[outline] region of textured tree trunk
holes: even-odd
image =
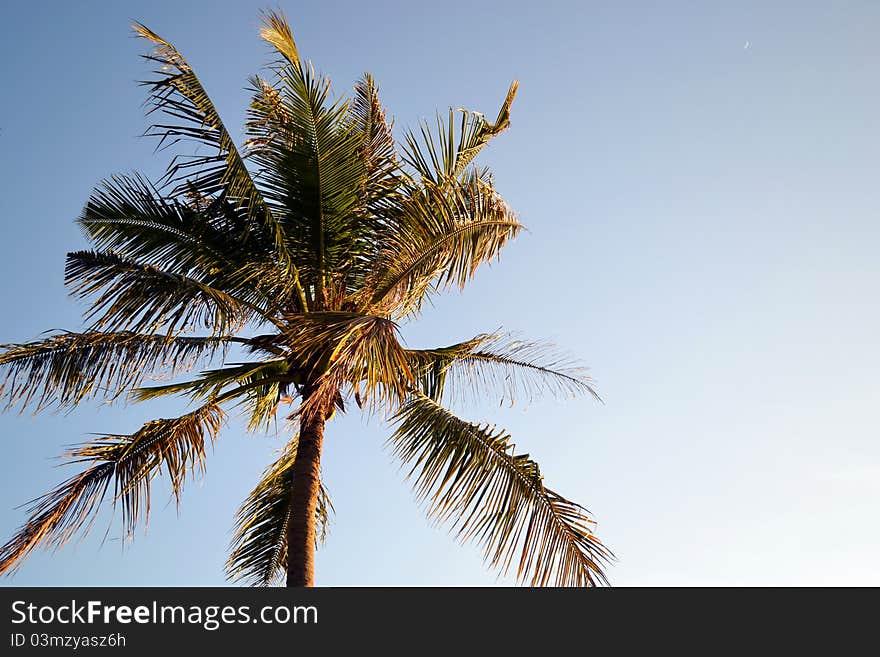
[[[298,447],[293,469],[294,486],[291,495],[290,514],[287,529],[287,587],[310,587],[314,585],[314,561],[316,530],[316,509],[320,484],[319,478],[321,453],[326,413],[326,408],[318,408],[307,417],[302,419]]]

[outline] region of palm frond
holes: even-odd
[[[525,454],[517,454],[508,434],[500,430],[463,421],[424,395],[413,396],[395,417],[397,428],[389,441],[396,455],[412,468],[409,473],[419,498],[428,502],[428,513],[439,522],[448,522],[462,541],[474,540],[483,546],[486,561],[505,573],[515,562],[517,578],[532,585],[589,586],[607,582],[602,567],[613,556],[592,533],[595,524],[583,508],[545,487],[538,465]]]
[[[365,175],[359,210],[359,257],[351,273],[353,285],[356,289],[360,288],[372,269],[382,249],[394,232],[404,198],[402,192],[407,178],[402,170],[392,130],[392,122],[386,118],[386,112],[379,98],[377,84],[368,72],[355,86],[354,93],[349,109],[349,122],[360,143],[358,157],[364,161]]]
[[[301,67],[299,55],[288,20],[282,11],[267,10],[263,12],[260,33],[261,38],[272,45],[279,54],[291,65],[295,67]]]
[[[285,359],[269,359],[257,362],[231,364],[221,368],[204,371],[195,379],[177,383],[137,388],[131,391],[132,401],[141,402],[169,395],[185,395],[194,400],[211,400],[215,402],[236,399],[237,405],[245,409],[250,416],[247,428],[252,431],[270,428],[281,400],[289,396],[291,387],[302,385],[302,374],[291,367]]]
[[[226,566],[227,578],[231,580],[242,581],[254,586],[269,586],[278,582],[284,575],[287,561],[287,530],[291,492],[295,485],[293,470],[299,440],[295,437],[287,446],[277,461],[264,471],[260,481],[250,493],[237,512],[234,533]],[[321,544],[326,538],[333,507],[325,487],[321,482],[316,513],[316,542]]]
[[[470,340],[439,349],[406,350],[422,392],[436,401],[454,402],[457,397],[465,396],[475,398],[488,394],[496,394],[501,403],[511,403],[523,397],[529,402],[542,394],[549,393],[561,398],[586,393],[601,402],[587,369],[549,343],[523,340],[512,334],[495,333],[479,335]]]
[[[258,366],[244,364],[242,373],[235,378],[238,387],[221,394],[222,385],[215,389],[219,399],[238,398],[237,405],[243,408],[249,415],[247,427],[248,431],[269,430],[276,417],[277,411],[282,401],[292,401],[292,388],[296,388],[301,378],[300,373],[292,369],[287,361],[273,359],[265,361]]]
[[[207,329],[216,334],[226,334],[238,330],[249,321],[265,321],[263,313],[246,302],[242,302],[224,291],[206,284],[194,278],[161,270],[151,265],[141,264],[110,251],[79,251],[68,254],[65,272],[66,283],[71,287],[71,294],[83,298],[95,295],[85,316],[87,320],[94,321],[94,329],[113,331],[127,330],[145,332]]]
[[[455,285],[461,288],[472,278],[479,265],[497,258],[507,241],[515,237],[523,227],[510,209],[493,188],[475,176],[467,182],[444,188],[428,183],[408,198],[405,207],[406,220],[399,223],[377,262],[373,279],[366,291],[369,295],[367,307],[378,313],[390,312],[397,316],[404,316],[419,309],[424,298],[431,290]]]
[[[360,144],[360,157],[364,160],[366,169],[366,182],[364,194],[369,205],[373,205],[377,214],[386,209],[388,200],[397,190],[401,181],[400,165],[393,133],[393,123],[386,118],[386,111],[379,98],[377,84],[369,73],[365,73],[362,79],[358,81],[354,88],[354,95],[349,106],[349,122],[353,131],[357,133]]]
[[[267,374],[277,376],[288,371],[284,358],[244,363],[231,363],[220,368],[202,371],[196,379],[182,382],[137,388],[131,391],[131,400],[141,402],[169,395],[184,394],[192,399],[207,398],[216,400],[227,387],[243,385],[258,380],[263,380]]]
[[[77,222],[89,239],[101,250],[112,250],[130,258],[148,262],[177,273],[184,273],[193,270],[205,273],[217,268],[235,266],[230,257],[246,235],[246,226],[235,214],[231,218],[217,201],[207,204],[183,203],[176,199],[163,197],[155,187],[140,175],[117,175],[102,182],[91,194]]]
[[[489,123],[483,114],[462,109],[457,111],[461,114],[460,124],[456,135],[455,124],[455,111],[450,109],[445,122],[438,113],[436,120],[436,134],[433,134],[428,122],[421,123],[419,136],[410,130],[405,134],[404,161],[416,171],[422,180],[441,185],[459,179],[482,149],[496,136],[510,126],[510,108],[518,88],[518,82],[513,80],[494,123]]]
[[[169,476],[173,495],[178,502],[188,472],[203,472],[207,440],[213,442],[222,425],[224,414],[218,406],[210,404],[178,418],[155,420],[147,423],[135,434],[104,437],[76,448],[67,455],[72,463],[88,463],[89,467],[81,473],[70,478],[45,495],[31,502],[29,510],[30,518],[14,537],[0,548],[0,573],[14,571],[25,557],[36,547],[59,548],[80,532],[88,532],[93,524],[100,505],[113,482],[113,502],[121,508],[123,529],[126,536],[131,536],[140,520],[146,521],[149,515],[152,479],[163,470]]]
[[[154,124],[146,134],[160,138],[160,147],[184,140],[190,140],[209,147],[212,152],[206,155],[194,155],[182,161],[179,157],[174,159],[166,172],[164,182],[173,187],[171,195],[195,192],[209,198],[221,194],[245,208],[249,218],[264,229],[275,245],[275,253],[281,267],[296,290],[302,311],[307,309],[305,295],[299,282],[299,272],[287,249],[283,227],[273,214],[247,168],[231,136],[225,127],[213,103],[193,70],[175,47],[141,24],[136,23],[133,27],[137,35],[154,43],[154,52],[144,58],[158,64],[157,78],[141,83],[150,88],[151,111],[162,111],[173,123]]]
[[[84,333],[63,332],[34,342],[0,345],[0,371],[3,377],[0,386],[0,399],[5,399],[8,408],[18,405],[23,409],[32,404],[37,411],[51,406],[69,408],[88,398],[104,396],[112,399],[137,385],[146,374],[163,372],[169,375],[191,368],[201,359],[217,351],[224,352],[228,344],[238,340],[227,337],[185,337],[157,334],[143,335],[132,332],[107,332],[89,331]]]
[[[259,168],[259,179],[268,199],[285,225],[288,247],[300,265],[302,280],[307,287],[312,286],[320,307],[326,307],[327,290],[333,283],[333,274],[343,277],[362,256],[358,234],[361,227],[361,193],[366,181],[364,158],[358,155],[362,137],[350,129],[347,103],[341,100],[333,103],[329,101],[329,81],[317,77],[310,66],[301,67],[287,64],[276,70],[278,82],[274,87],[258,77],[252,81],[255,88],[247,125],[249,157]]]
[[[272,284],[278,277],[266,276],[267,272],[277,268],[277,261],[272,255],[272,244],[242,210],[224,194],[211,198],[204,197],[194,187],[190,187],[184,199],[164,197],[153,185],[139,175],[119,175],[105,181],[93,191],[77,222],[99,251],[112,252],[124,258],[174,274],[196,279],[206,285],[221,289],[252,307],[262,310],[269,309],[277,295],[277,285]]]

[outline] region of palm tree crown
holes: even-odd
[[[399,339],[397,323],[415,318],[429,295],[451,286],[464,287],[481,263],[490,262],[523,227],[494,187],[489,169],[473,163],[480,150],[507,126],[518,83],[513,82],[494,123],[475,112],[456,110],[396,142],[370,75],[362,77],[349,100],[332,101],[328,82],[301,60],[286,19],[279,13],[265,13],[261,34],[278,56],[264,77],[253,77],[244,148],[237,148],[194,72],[174,46],[138,23],[136,33],[153,44],[154,79],[144,82],[158,120],[148,131],[164,145],[195,141],[203,154],[175,158],[155,185],[139,175],[113,176],[92,193],[78,221],[94,248],[67,254],[66,281],[73,295],[90,299],[85,332],[55,334],[33,343],[4,345],[0,394],[9,407],[67,408],[99,395],[141,401],[178,394],[192,399],[196,409],[177,418],[152,420],[130,435],[108,435],[75,448],[67,455],[84,469],[32,503],[29,520],[0,550],[0,572],[14,570],[36,546],[57,547],[89,527],[107,493],[120,510],[126,535],[148,517],[152,480],[164,472],[178,501],[186,479],[204,469],[206,450],[223,426],[226,409],[244,410],[251,430],[265,429],[285,405],[293,437],[239,508],[227,569],[230,578],[267,586],[287,576],[289,586],[313,583],[313,552],[332,508],[320,480],[320,458],[325,422],[352,404],[387,415],[393,427],[389,447],[407,465],[418,496],[427,501],[430,514],[483,546],[488,562],[532,585],[593,585],[606,582],[603,567],[612,556],[591,531],[595,525],[584,509],[546,487],[536,462],[517,452],[505,431],[460,419],[442,405],[455,390],[502,386],[509,395],[539,391],[596,394],[584,370],[543,345],[492,333],[438,349],[408,350]],[[156,386],[143,386],[144,375],[159,368],[179,374],[212,357],[220,363],[188,380]],[[229,363],[225,357],[232,346],[251,355],[245,363]]]

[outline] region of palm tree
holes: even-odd
[[[195,141],[203,154],[173,157],[164,177],[155,184],[138,175],[113,176],[92,193],[78,221],[94,248],[67,254],[66,281],[73,295],[90,299],[86,331],[58,333],[33,343],[4,345],[2,396],[10,408],[69,408],[96,396],[142,401],[173,394],[192,399],[196,409],[177,418],[152,420],[128,435],[110,435],[82,444],[66,455],[85,469],[31,503],[29,520],[0,550],[0,572],[13,571],[36,546],[57,547],[90,527],[108,491],[128,537],[149,514],[152,481],[164,472],[178,503],[186,478],[203,471],[207,446],[216,440],[229,405],[247,413],[249,430],[267,429],[283,408],[292,437],[238,510],[227,570],[228,578],[266,586],[285,578],[288,586],[313,585],[314,553],[332,508],[319,474],[325,423],[354,404],[391,421],[390,448],[408,466],[417,496],[427,501],[428,513],[484,547],[486,561],[505,572],[514,565],[519,581],[533,585],[594,585],[608,582],[602,570],[612,556],[591,531],[595,525],[584,509],[546,487],[536,462],[516,451],[507,432],[461,419],[442,405],[456,391],[501,388],[509,395],[539,391],[596,394],[584,370],[546,346],[495,333],[437,349],[407,349],[399,338],[397,323],[417,317],[424,301],[445,287],[466,285],[480,264],[492,260],[523,227],[495,189],[489,169],[472,163],[484,146],[507,127],[517,85],[514,81],[493,124],[478,113],[459,110],[407,134],[398,148],[370,75],[357,82],[351,100],[331,101],[329,83],[302,61],[284,15],[266,12],[260,34],[278,55],[265,77],[252,77],[245,149],[239,151],[194,72],[175,47],[139,23],[135,33],[152,43],[156,78],[145,82],[153,111],[164,117],[148,130],[163,146]],[[160,370],[177,375],[213,358],[221,363],[185,381],[145,387],[144,374]],[[247,362],[229,362],[229,349],[247,354]]]

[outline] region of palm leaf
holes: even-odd
[[[517,578],[532,585],[589,586],[607,582],[602,567],[612,556],[591,531],[594,524],[583,508],[545,487],[537,464],[525,454],[517,454],[508,434],[500,430],[463,421],[424,395],[414,395],[395,417],[397,428],[389,441],[398,457],[412,468],[410,472],[418,497],[427,501],[429,514],[438,521],[450,523],[461,540],[473,539],[483,546],[486,561],[506,573],[515,562]]]
[[[246,237],[246,224],[234,215],[230,218],[220,202],[202,203],[192,199],[188,204],[175,199],[163,197],[157,189],[140,175],[120,175],[104,181],[91,194],[77,222],[87,236],[101,250],[109,249],[133,259],[142,260],[178,273],[183,273],[194,269],[203,274],[218,268],[228,268],[233,264],[230,255]]]
[[[393,195],[400,185],[401,178],[395,140],[392,133],[393,123],[386,118],[386,111],[379,98],[377,84],[369,73],[365,73],[362,79],[357,82],[354,88],[354,95],[349,106],[349,116],[348,120],[352,130],[357,133],[360,146],[360,156],[364,161],[366,169],[366,188],[363,192],[369,203],[379,204],[377,210],[386,208],[381,203]]]
[[[301,67],[300,57],[287,19],[282,11],[270,10],[263,12],[260,36],[274,47],[277,52],[291,65],[295,67]]]
[[[160,138],[160,146],[172,144],[184,139],[208,146],[215,152],[207,155],[193,156],[184,161],[176,157],[165,173],[166,184],[173,185],[172,195],[196,190],[201,196],[210,197],[223,193],[229,199],[238,201],[247,211],[248,217],[265,229],[275,245],[276,258],[297,291],[297,297],[305,311],[306,298],[299,281],[298,269],[287,251],[284,230],[265,202],[231,136],[225,127],[216,109],[193,70],[175,47],[144,26],[136,23],[134,29],[137,35],[154,43],[154,53],[144,58],[159,64],[158,78],[141,83],[150,88],[151,111],[161,111],[174,122],[166,124],[156,124],[146,133]]]
[[[476,397],[488,393],[497,395],[501,403],[514,403],[514,399],[525,398],[527,402],[547,392],[561,398],[587,393],[601,402],[585,367],[559,351],[553,344],[523,340],[511,334],[480,334],[471,340],[446,347],[422,350],[406,350],[422,392],[436,401],[454,402],[456,394]]]
[[[402,170],[392,132],[392,123],[386,117],[386,112],[379,98],[377,84],[368,72],[357,82],[349,109],[348,123],[360,142],[358,157],[363,160],[365,168],[365,180],[362,187],[357,226],[358,240],[357,259],[352,258],[353,262],[349,275],[353,287],[359,289],[368,277],[382,249],[394,232],[404,198],[402,192],[406,178]]]
[[[30,343],[0,345],[5,351],[0,354],[0,368],[3,374],[0,397],[6,400],[7,408],[18,404],[22,409],[32,404],[37,411],[52,405],[62,408],[72,407],[85,399],[101,395],[113,398],[137,385],[147,373],[163,371],[169,374],[190,368],[204,356],[211,355],[217,350],[224,351],[229,342],[238,341],[228,337],[183,337],[157,334],[143,335],[131,332],[111,333],[91,331],[83,333],[64,332]]]
[[[185,394],[193,399],[206,398],[217,399],[225,388],[247,384],[253,381],[265,379],[266,375],[279,376],[289,371],[285,361],[281,359],[270,359],[262,361],[243,363],[231,363],[221,368],[202,371],[196,379],[164,385],[143,387],[132,390],[131,397],[133,401],[141,402],[169,395]]]
[[[152,479],[163,470],[169,475],[173,494],[178,503],[188,471],[203,472],[207,438],[213,443],[225,415],[217,405],[210,404],[178,418],[155,420],[147,423],[133,435],[106,436],[72,450],[68,455],[72,463],[90,463],[85,471],[70,478],[45,495],[31,502],[29,510],[30,518],[14,537],[0,548],[0,573],[15,570],[26,556],[36,547],[59,548],[81,531],[88,532],[112,482],[114,485],[114,505],[120,504],[124,534],[131,537],[139,520],[146,522],[149,514]]]
[[[456,285],[461,288],[472,278],[479,265],[497,258],[506,242],[518,234],[523,227],[509,208],[493,189],[477,177],[465,183],[443,188],[426,182],[422,190],[412,194],[405,203],[406,221],[401,221],[377,262],[373,279],[365,291],[370,296],[366,306],[376,313],[390,312],[400,317],[419,309],[424,298],[431,290]]]
[[[195,400],[206,399],[216,402],[237,399],[237,405],[244,408],[250,416],[247,428],[252,431],[269,429],[281,400],[288,397],[291,386],[300,387],[302,374],[283,359],[270,359],[257,362],[232,364],[218,369],[204,371],[194,380],[156,386],[143,387],[132,390],[131,397],[134,401],[140,402],[170,395],[186,395]]]
[[[510,108],[518,88],[518,82],[513,80],[494,123],[489,123],[483,114],[462,109],[457,111],[462,115],[456,136],[455,123],[455,113],[451,108],[445,122],[438,113],[436,120],[436,134],[432,134],[431,128],[427,122],[421,123],[419,136],[410,130],[405,134],[404,161],[418,173],[422,180],[437,184],[451,183],[460,178],[477,155],[492,139],[510,126]]]
[[[93,191],[77,222],[99,251],[110,251],[130,260],[199,281],[203,284],[220,289],[255,308],[268,309],[277,297],[277,276],[266,276],[267,272],[278,269],[276,259],[272,257],[272,244],[242,210],[224,194],[208,199],[191,186],[184,199],[164,197],[154,186],[140,176],[114,176]]]
[[[295,437],[288,445],[277,461],[264,471],[260,481],[250,493],[236,514],[234,534],[226,566],[227,576],[230,580],[242,581],[255,586],[269,586],[279,581],[284,575],[287,558],[287,530],[291,492],[294,486],[293,468],[296,456],[298,441]],[[323,542],[326,537],[333,508],[326,490],[322,482],[316,509],[317,542]]]
[[[161,270],[151,265],[141,264],[111,252],[80,251],[68,254],[65,272],[66,283],[71,287],[71,294],[82,298],[96,295],[86,313],[86,320],[94,320],[94,329],[114,331],[129,330],[140,332],[152,332],[163,330],[172,333],[179,329],[192,331],[198,328],[208,329],[215,334],[225,334],[238,330],[248,321],[261,322],[266,318],[259,309],[239,300],[223,291],[191,277]]]

